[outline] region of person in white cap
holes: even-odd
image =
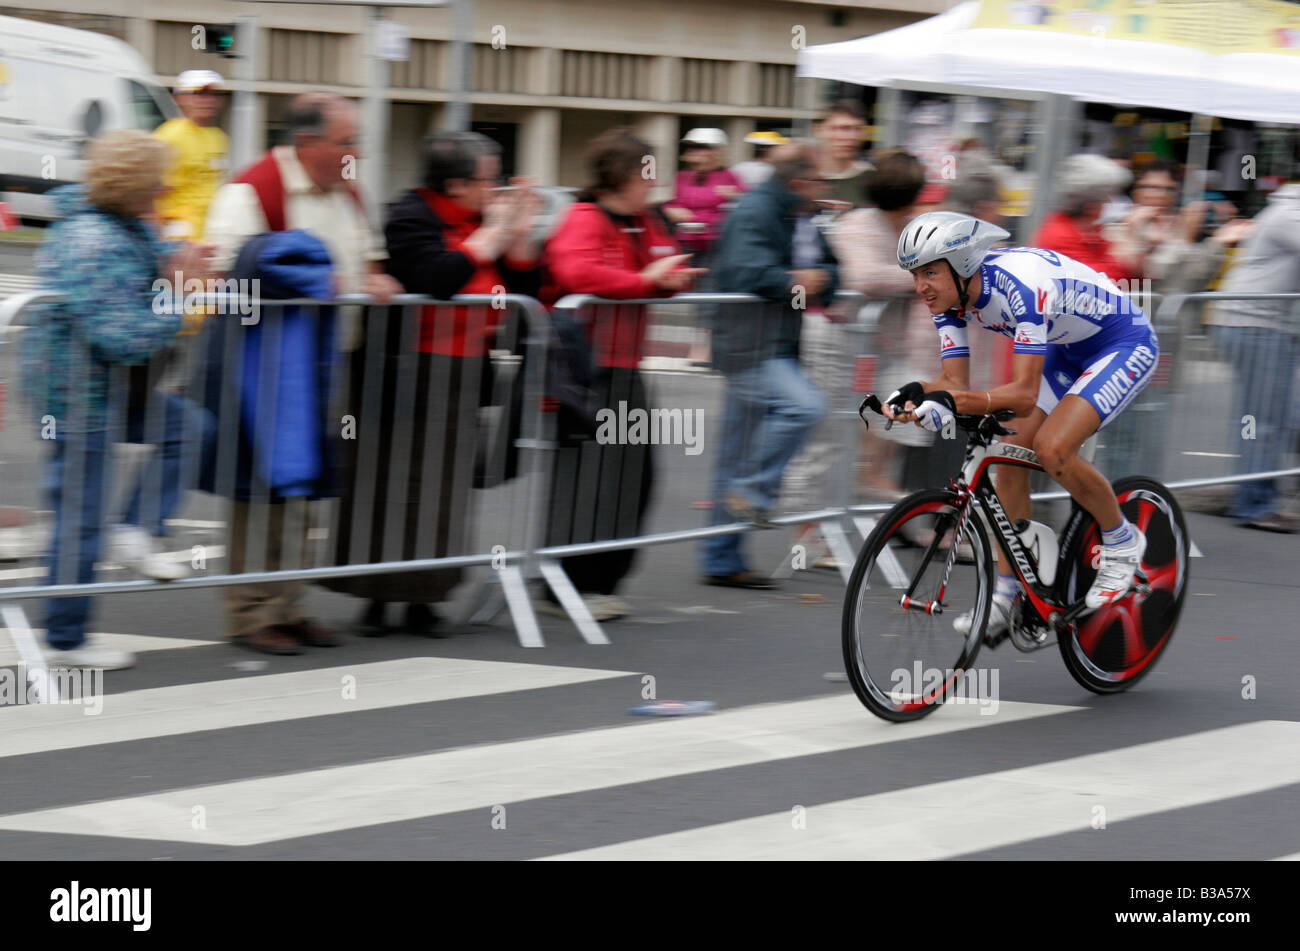
[[[663,206],[664,212],[677,227],[678,237],[683,249],[697,253],[696,266],[703,266],[698,259],[711,250],[719,234],[727,203],[737,198],[745,189],[739,179],[723,165],[723,150],[729,142],[724,131],[714,128],[691,129],[682,140],[683,161],[687,168],[677,173],[673,198]]]
[[[228,172],[229,137],[215,124],[222,105],[224,80],[215,70],[193,69],[180,73],[175,89],[175,98],[184,116],[164,122],[153,134],[173,147],[173,158],[164,178],[169,189],[159,200],[157,205],[165,238],[195,240],[201,237],[209,203]]]
[[[677,172],[673,198],[662,206],[663,212],[675,225],[675,236],[682,249],[693,254],[690,266],[705,269],[705,274],[696,284],[696,291],[708,293],[714,288],[712,278],[708,273],[729,204],[745,192],[745,186],[723,163],[723,151],[729,142],[726,133],[718,128],[697,128],[689,131],[682,141],[684,170]],[[708,331],[715,311],[712,306],[704,305],[697,314],[697,334],[686,359],[694,366],[707,366],[710,361],[708,351]]]
[[[753,158],[732,166],[731,170],[742,182],[746,189],[751,189],[769,178],[772,172],[773,166],[769,158],[771,151],[775,146],[786,143],[790,140],[776,131],[757,131],[746,136],[743,142],[753,147]]]

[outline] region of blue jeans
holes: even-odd
[[[1234,413],[1234,424],[1239,430],[1241,417],[1248,414],[1255,418],[1255,439],[1241,439],[1239,474],[1277,470],[1284,467],[1286,455],[1294,446],[1297,426],[1294,376],[1300,361],[1300,336],[1268,328],[1219,326],[1210,327],[1211,339],[1229,359],[1235,368],[1237,409]],[[1239,483],[1231,515],[1240,522],[1248,522],[1275,514],[1282,508],[1275,479]]]
[[[801,372],[798,361],[792,358],[769,359],[748,370],[729,375],[712,494],[711,526],[734,522],[722,500],[727,493],[739,494],[761,509],[772,509],[779,495],[783,471],[815,427],[828,413],[828,403],[822,391]],[[729,575],[747,571],[741,548],[743,535],[735,534],[706,538],[702,550],[702,571],[708,575]]]
[[[57,436],[43,486],[50,507],[54,512],[54,531],[48,559],[49,584],[92,583],[100,547],[108,456],[108,432],[101,430]],[[155,393],[146,414],[127,417],[125,442],[143,443],[157,432],[158,422],[148,416],[157,412],[161,417],[162,440],[130,496],[122,522],[142,527],[154,535],[166,535],[163,522],[176,509],[182,489],[182,474],[192,482],[214,464],[217,423],[209,411],[176,395]],[[77,648],[83,643],[91,606],[90,597],[49,598],[46,607],[47,642],[59,651]],[[183,473],[185,450],[199,446],[198,466],[193,473]]]

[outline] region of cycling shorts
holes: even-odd
[[[1158,362],[1159,352],[1157,337],[1149,326],[1139,326],[1119,340],[1111,341],[1101,350],[1055,345],[1048,346],[1036,405],[1049,414],[1066,394],[1074,394],[1085,398],[1100,415],[1102,429],[1129,405],[1151,380]]]

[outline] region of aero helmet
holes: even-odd
[[[910,271],[929,263],[942,259],[948,264],[959,292],[962,307],[966,307],[967,295],[960,278],[969,278],[976,272],[993,245],[1010,237],[1009,232],[975,217],[955,212],[938,211],[923,214],[911,220],[903,229],[897,247],[897,260],[900,267]]]
[[[899,266],[909,271],[939,259],[946,259],[961,277],[969,277],[975,273],[990,248],[995,244],[1010,237],[1008,232],[973,216],[954,212],[939,211],[923,214],[911,220],[905,227],[898,242],[897,255]]]

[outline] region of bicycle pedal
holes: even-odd
[[[1009,637],[1009,630],[1004,630],[995,635],[989,635],[986,630],[982,638],[983,644],[989,649],[995,649]]]

